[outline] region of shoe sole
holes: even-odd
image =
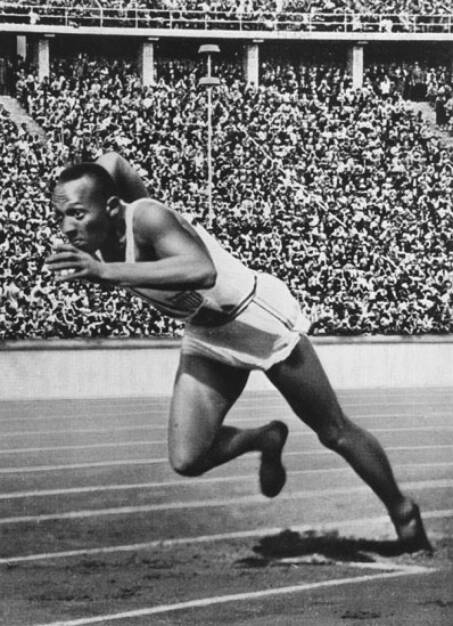
[[[261,492],[267,497],[272,498],[278,495],[283,488],[286,482],[286,470],[282,463],[281,457],[283,449],[286,443],[289,432],[288,427],[282,422],[276,421],[269,424],[269,429],[278,426],[281,436],[281,442],[277,457],[275,459],[267,460],[262,456],[259,475]]]

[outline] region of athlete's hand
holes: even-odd
[[[98,261],[88,253],[78,249],[70,244],[60,244],[55,247],[54,253],[46,259],[46,264],[48,269],[58,275],[55,278],[57,282],[68,281],[79,279],[95,282],[103,282],[103,264]]]

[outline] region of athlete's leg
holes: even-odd
[[[169,429],[169,457],[172,466],[178,473],[189,476],[197,476],[246,452],[257,451],[262,452],[261,477],[263,493],[272,497],[281,490],[285,480],[284,472],[280,460],[281,453],[287,434],[287,427],[280,422],[272,422],[264,427],[252,429],[241,429],[221,425],[228,411],[242,392],[248,379],[248,371],[232,367],[203,357],[182,354],[176,379],[170,414]]]
[[[399,537],[412,549],[429,548],[429,543],[425,536],[417,508],[414,502],[402,494],[396,482],[389,462],[383,449],[375,437],[355,424],[345,416],[341,408],[324,371],[308,338],[302,336],[300,341],[288,359],[276,365],[267,372],[268,377],[284,396],[297,415],[311,428],[315,431],[323,444],[343,456],[364,481],[369,485],[382,501],[388,510]]]

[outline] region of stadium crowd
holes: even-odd
[[[158,317],[143,307],[140,301],[113,292],[107,296],[94,286],[84,285],[55,285],[43,268],[43,260],[51,251],[52,240],[57,233],[57,226],[49,206],[49,189],[57,171],[67,162],[68,152],[63,144],[51,142],[44,147],[38,135],[32,136],[24,126],[17,127],[2,106],[0,110],[0,132],[3,139],[0,145],[0,171],[2,179],[2,188],[0,192],[0,245],[1,257],[0,268],[2,278],[0,288],[0,339],[13,338],[99,336],[136,334],[139,325],[143,334],[156,334],[172,331],[171,322]]]
[[[409,99],[417,102],[428,101],[436,111],[436,124],[453,134],[453,84],[451,72],[446,65],[439,65],[435,67],[425,62],[416,62],[412,64],[405,63],[395,64],[379,64],[370,66],[367,70],[367,74],[376,86],[380,94],[385,97],[396,91],[405,99]]]
[[[383,96],[380,77],[371,67],[362,90],[352,90],[350,78],[342,65],[264,61],[261,70],[262,85],[256,89],[242,83],[240,66],[231,60],[215,67],[222,80],[215,94],[214,121],[214,216],[209,213],[206,195],[206,95],[196,86],[203,69],[194,61],[159,61],[156,86],[143,88],[132,62],[94,59],[84,55],[54,61],[49,79],[40,84],[32,71],[24,65],[17,73],[17,96],[47,134],[47,144],[14,125],[5,112],[0,115],[1,134],[0,165],[3,181],[0,208],[1,285],[0,338],[71,336],[130,336],[179,333],[182,325],[157,314],[139,300],[116,290],[106,291],[92,285],[56,284],[42,266],[57,230],[49,202],[49,188],[64,163],[97,158],[105,150],[115,150],[136,165],[147,182],[151,195],[209,226],[223,244],[256,270],[272,271],[287,282],[312,322],[312,333],[418,333],[451,331],[451,278],[447,244],[451,234],[452,158],[436,139],[431,138],[422,122],[407,109],[398,88]]]
[[[231,11],[242,13],[251,13],[261,11],[279,13],[285,12],[318,10],[327,12],[346,9],[361,12],[379,12],[383,10],[390,12],[407,11],[415,13],[451,12],[451,7],[446,0],[20,0],[14,3],[18,6],[25,6],[72,7],[79,5],[90,7],[99,7],[121,9],[127,8],[162,9],[174,10]],[[14,4],[5,0],[0,5]]]
[[[197,28],[202,29],[219,27],[230,29],[342,31],[368,31],[401,32],[426,31],[447,32],[451,31],[452,4],[446,0],[332,0],[209,0],[114,0],[110,2],[103,0],[22,0],[17,3],[0,2],[0,20],[53,24],[67,24],[75,27],[83,25],[107,25],[123,27]]]

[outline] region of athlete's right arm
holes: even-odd
[[[109,152],[100,156],[95,162],[105,168],[113,179],[118,189],[119,195],[122,200],[129,203],[139,199],[149,197],[147,189],[143,181],[136,170],[131,166],[129,162],[116,152]]]
[[[137,262],[112,262],[100,263],[90,254],[67,244],[60,246],[55,253],[47,259],[48,268],[53,271],[69,270],[73,272],[59,277],[58,280],[70,281],[80,279],[114,286],[156,288],[162,290],[182,290],[205,289],[212,287],[215,283],[217,275],[214,264],[207,248],[194,229],[172,211],[159,203],[150,200],[141,203],[136,207],[133,224],[135,243],[148,259]]]

